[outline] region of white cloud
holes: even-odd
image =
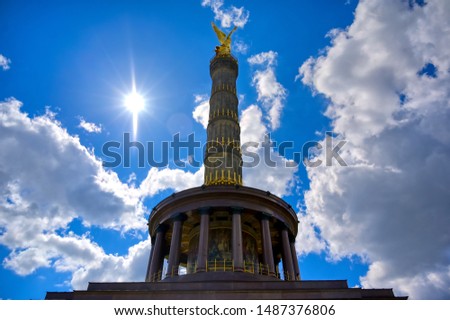
[[[80,128],[81,128],[90,133],[101,133],[102,131],[102,126],[100,125],[94,124],[96,123],[87,122],[82,118],[80,118],[80,122],[78,126]]]
[[[258,95],[258,101],[262,103],[262,105],[268,112],[267,118],[270,122],[271,129],[274,130],[279,128],[281,115],[287,94],[286,89],[278,82],[275,73],[275,69],[277,56],[277,52],[272,51],[264,52],[252,56],[248,59],[249,65],[261,67],[263,68],[258,70],[253,74],[252,83],[256,88]]]
[[[186,172],[179,169],[150,169],[146,178],[138,187],[134,187],[135,181],[131,175],[128,184],[122,183],[115,172],[104,170],[99,160],[80,144],[78,138],[68,134],[50,111],[41,116],[31,118],[20,110],[22,103],[14,98],[0,103],[0,149],[9,151],[0,154],[0,243],[8,248],[11,252],[3,261],[3,267],[10,269],[20,275],[28,275],[40,268],[46,267],[53,268],[58,272],[72,272],[71,284],[76,289],[85,289],[88,281],[143,281],[150,251],[150,239],[142,241],[129,249],[128,254],[123,256],[108,254],[87,235],[79,236],[69,230],[69,223],[75,218],[80,218],[85,225],[95,224],[102,228],[113,228],[123,232],[131,230],[144,231],[146,227],[142,199],[167,189],[178,191],[188,188],[201,185],[203,181],[203,167],[195,173]]]
[[[79,143],[78,138],[70,135],[66,131],[49,111],[42,116],[30,117],[20,110],[22,104],[18,100],[10,99],[0,103],[0,149],[6,151],[0,155],[0,244],[9,249],[10,253],[3,261],[3,266],[21,275],[27,275],[42,267],[50,267],[58,271],[64,271],[89,273],[98,261],[109,261],[103,271],[107,273],[107,267],[113,268],[116,263],[118,270],[134,257],[131,250],[127,257],[118,257],[105,254],[102,248],[85,236],[78,236],[68,231],[69,223],[77,217],[86,225],[95,224],[102,228],[110,228],[125,232],[131,230],[137,231],[146,229],[141,191],[129,185],[122,183],[115,172],[104,170],[100,161]],[[118,272],[113,270],[108,274],[114,274]]]
[[[277,53],[273,51],[267,51],[269,52],[264,52],[254,55],[249,58],[248,57],[248,62],[252,65],[264,65],[268,67],[270,67],[274,65],[276,65]]]
[[[296,252],[298,256],[311,253],[319,253],[326,248],[326,244],[324,240],[320,238],[315,228],[316,227],[311,215],[308,215],[303,209],[297,214],[299,222],[298,227],[298,233],[295,242]]]
[[[37,269],[41,267],[49,267],[53,268],[58,272],[72,272],[72,277],[70,281],[73,289],[78,290],[86,290],[88,282],[105,281],[144,281],[148,261],[151,247],[149,238],[138,243],[128,249],[128,253],[123,256],[111,254],[106,254],[101,247],[86,236],[77,236],[71,233],[62,237],[53,233],[48,234],[42,234],[32,239],[34,246],[23,249],[15,249],[3,262],[3,267],[10,269],[20,275],[27,275],[32,273]]]
[[[0,158],[0,174],[2,178],[2,189],[4,198],[13,197],[17,200],[10,210],[17,211],[23,210],[25,205],[31,206],[39,217],[53,217],[61,215],[65,217],[81,217],[86,224],[94,224],[105,227],[127,230],[135,228],[143,222],[143,210],[138,191],[121,182],[115,172],[103,170],[102,162],[81,145],[77,137],[72,136],[54,119],[54,115],[48,112],[44,115],[32,118],[20,111],[21,103],[13,98],[0,103],[0,149],[9,151],[2,154]],[[21,214],[26,215],[28,210],[24,210]]]
[[[201,95],[196,95],[194,96],[196,105],[192,114],[195,121],[196,121],[201,124],[206,129],[208,124],[209,118],[209,96],[205,94]]]
[[[132,229],[144,229],[142,198],[154,195],[163,190],[170,189],[178,191],[203,184],[203,167],[193,174],[179,169],[151,169],[138,188],[121,182],[115,172],[103,170],[100,162],[79,142],[77,137],[70,136],[55,118],[55,114],[49,111],[43,116],[31,118],[20,110],[22,104],[13,98],[0,103],[0,148],[11,151],[0,156],[0,225],[2,229],[0,243],[12,251],[3,261],[3,266],[21,275],[28,275],[40,268],[47,267],[59,272],[71,272],[71,285],[76,289],[85,289],[88,281],[143,281],[149,252],[149,240],[143,241],[130,248],[126,256],[108,254],[87,235],[80,236],[68,231],[69,222],[79,216],[86,225],[95,224],[103,228],[112,228],[124,231]],[[284,195],[293,176],[287,170],[285,175],[275,169],[266,176],[278,179],[272,188],[272,181],[264,181],[276,193]],[[250,128],[245,125],[259,109],[255,106],[247,111],[244,121],[244,136],[251,136],[250,130],[256,139],[262,136],[264,129],[262,122],[253,122],[257,127]],[[248,174],[250,181],[257,178],[257,174]],[[279,156],[276,161],[285,161]],[[261,182],[254,182],[258,187]]]
[[[228,28],[234,25],[238,27],[243,28],[248,21],[249,17],[249,13],[248,10],[245,10],[244,7],[236,8],[235,6],[231,6],[225,9],[223,8],[224,0],[202,0],[202,7],[210,7],[212,11],[213,11],[215,15],[214,19],[219,20],[223,28]]]
[[[114,171],[104,171],[101,161],[80,144],[78,138],[70,135],[54,118],[54,114],[48,112],[42,116],[31,118],[20,110],[21,103],[13,98],[0,103],[0,148],[5,151],[0,158],[0,183],[3,187],[1,207],[17,211],[14,216],[21,215],[27,216],[32,208],[36,216],[52,219],[62,216],[69,220],[75,217],[81,217],[84,223],[125,230],[136,228],[143,228],[143,210],[138,191],[121,182]],[[4,201],[13,198],[13,204]],[[8,218],[4,216],[6,224],[10,225]],[[45,230],[47,225],[43,225],[40,230]]]
[[[257,154],[260,160],[257,166],[243,168],[244,185],[267,190],[279,196],[289,195],[296,181],[295,173],[297,172],[298,168],[293,161],[287,159],[271,148],[270,151],[270,160],[274,162],[274,165],[267,165],[265,160],[265,153],[261,143],[265,141],[265,136],[268,132],[267,128],[263,122],[263,113],[257,105],[252,105],[242,111],[241,120],[240,118],[241,136],[241,143],[244,144],[248,142],[258,143],[258,147],[249,149],[250,152]],[[255,160],[244,156],[243,160],[250,163]]]
[[[203,184],[204,172],[203,165],[200,169],[193,173],[179,169],[173,169],[165,168],[163,169],[151,168],[148,173],[146,178],[142,182],[140,186],[140,191],[143,196],[152,196],[163,190],[172,189],[176,191],[181,191],[190,188],[199,186]]]
[[[144,281],[150,253],[151,249],[151,243],[149,238],[136,244],[128,249],[127,255],[122,256],[106,254],[100,249],[95,260],[83,261],[78,268],[74,270],[71,282],[72,286],[75,290],[86,289],[88,282],[140,282]]]
[[[343,135],[347,141],[343,156],[349,166],[307,168],[311,188],[305,195],[308,219],[320,229],[321,237],[326,240],[328,253],[335,259],[356,254],[361,256],[370,264],[368,273],[360,280],[364,287],[393,287],[397,294],[406,294],[413,298],[450,298],[450,240],[448,236],[450,196],[447,186],[450,176],[448,165],[450,160],[448,123],[450,119],[450,33],[443,31],[450,29],[450,1],[430,1],[425,6],[411,5],[405,1],[379,1],[360,2],[356,10],[354,22],[348,29],[331,31],[332,42],[323,55],[308,60],[299,68],[299,77],[317,93],[325,95],[330,101],[326,114],[333,122],[333,130]],[[435,76],[420,75],[419,71],[431,62],[437,71]]]
[[[234,51],[244,55],[247,54],[249,47],[244,41],[240,40],[236,40],[232,42],[233,50]]]
[[[241,134],[240,138],[242,143],[251,142],[258,142],[264,141],[264,136],[267,132],[267,128],[265,126],[263,122],[263,112],[257,105],[253,104],[248,107],[242,111],[240,120]]]
[[[0,55],[0,67],[2,67],[2,69],[6,71],[6,70],[10,69],[11,60],[1,54]]]

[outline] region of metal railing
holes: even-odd
[[[251,261],[245,261],[243,265],[243,269],[239,268],[237,271],[233,260],[220,260],[214,259],[216,260],[207,260],[204,272],[242,272],[261,275],[273,276],[280,279],[287,280],[300,280],[298,276],[293,277],[287,272],[280,273],[277,267],[273,274],[270,271],[268,265]],[[168,277],[173,277],[182,276],[186,274],[192,274],[197,272],[198,267],[197,261],[192,264],[188,264],[186,268],[178,267],[173,267],[171,271],[163,269],[151,275],[149,279],[150,282],[157,282]]]

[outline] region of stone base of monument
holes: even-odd
[[[373,289],[349,288],[346,280],[300,281],[282,281],[275,278],[263,280],[256,274],[254,279],[243,273],[218,273],[219,280],[211,280],[211,276],[206,277],[206,273],[200,273],[187,277],[182,276],[171,280],[156,282],[90,283],[86,291],[61,292],[48,292],[45,299],[50,300],[159,300],[273,300],[279,299],[296,300],[349,299],[353,300],[368,299],[407,299],[407,297],[396,297],[391,289]]]

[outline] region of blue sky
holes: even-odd
[[[204,124],[211,83],[208,64],[218,43],[209,23],[214,20],[224,31],[239,26],[233,37],[233,53],[239,60],[238,88],[242,141],[261,141],[267,132],[275,142],[292,141],[295,148],[284,154],[271,150],[277,168],[262,166],[245,170],[244,183],[279,194],[297,210],[301,224],[296,244],[303,279],[348,279],[349,286],[391,287],[398,293],[418,299],[449,298],[450,277],[449,194],[447,186],[450,136],[446,125],[450,116],[450,52],[448,28],[450,7],[448,1],[363,1],[349,0],[287,1],[279,5],[268,1],[75,1],[63,4],[59,1],[4,1],[0,3],[0,275],[0,299],[43,299],[46,292],[85,289],[88,281],[143,281],[150,250],[146,224],[151,208],[170,193],[202,184],[202,168],[177,168],[172,160],[166,168],[138,167],[136,152],[132,152],[131,167],[101,168],[102,146],[109,141],[122,141],[124,132],[133,132],[132,113],[124,107],[124,97],[132,91],[133,83],[146,100],[145,110],[139,113],[136,141],[154,141],[156,159],[161,155],[161,141],[170,141],[177,132],[183,140],[191,133],[202,143],[206,138]],[[325,132],[332,131],[337,139],[348,141],[340,154],[348,165],[286,167],[305,142],[314,141],[325,145]],[[326,153],[317,149],[311,158],[325,160]]]

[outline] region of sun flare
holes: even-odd
[[[132,112],[133,120],[133,135],[135,139],[137,135],[138,123],[138,113],[144,109],[145,107],[145,100],[143,96],[134,89],[133,90],[133,91],[127,95],[125,97],[124,104],[127,109]]]
[[[145,108],[145,100],[143,96],[137,92],[133,91],[125,97],[125,107],[133,113],[137,113]]]

